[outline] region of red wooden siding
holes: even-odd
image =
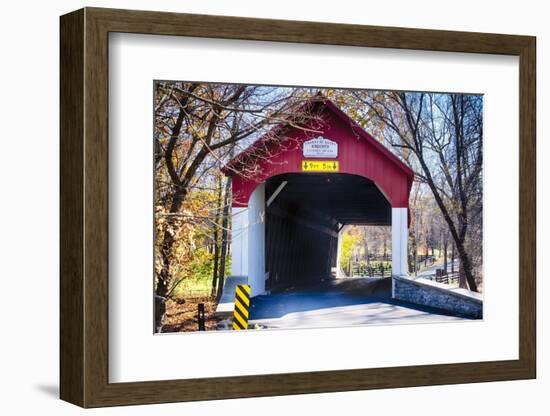
[[[373,181],[387,198],[393,208],[401,207],[408,208],[408,201],[414,175],[411,169],[354,122],[330,101],[326,100],[319,105],[324,105],[322,133],[305,132],[297,129],[291,129],[284,135],[288,138],[282,150],[274,151],[268,160],[259,159],[252,162],[259,165],[258,173],[244,177],[238,174],[238,161],[243,161],[247,153],[254,153],[245,151],[232,160],[224,169],[225,173],[232,177],[233,206],[238,207],[247,206],[249,197],[257,185],[276,175],[287,173],[302,173],[301,163],[305,158],[302,153],[302,142],[320,135],[338,143],[338,158],[326,160],[339,160],[339,173],[346,173],[365,177]]]

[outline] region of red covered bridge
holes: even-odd
[[[311,104],[322,121],[310,129],[280,126],[276,130],[284,129],[283,139],[275,144],[269,133],[224,166],[224,173],[232,178],[232,276],[247,276],[253,296],[286,287],[305,280],[321,280],[330,277],[331,271],[337,264],[340,230],[347,224],[392,226],[392,273],[396,275],[407,274],[408,202],[414,172],[329,100],[318,97]]]

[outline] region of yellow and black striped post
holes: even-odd
[[[250,285],[247,284],[243,285],[237,285],[236,287],[233,322],[233,330],[244,330],[248,329],[248,321],[250,302]]]

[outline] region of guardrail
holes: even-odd
[[[380,277],[391,276],[391,263],[374,262],[367,265],[367,264],[362,262],[360,263],[350,263],[350,273],[351,277]]]

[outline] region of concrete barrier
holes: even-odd
[[[402,275],[398,276],[392,276],[392,294],[393,298],[416,304],[432,307],[447,311],[457,315],[477,319],[481,319],[483,315],[483,300],[481,294],[464,289],[456,288],[452,288],[447,285],[422,278],[415,278],[411,276]]]
[[[228,317],[233,315],[234,308],[235,292],[236,286],[239,285],[248,284],[248,276],[228,276],[225,281],[224,286],[220,300],[215,312],[215,315],[219,317]]]

